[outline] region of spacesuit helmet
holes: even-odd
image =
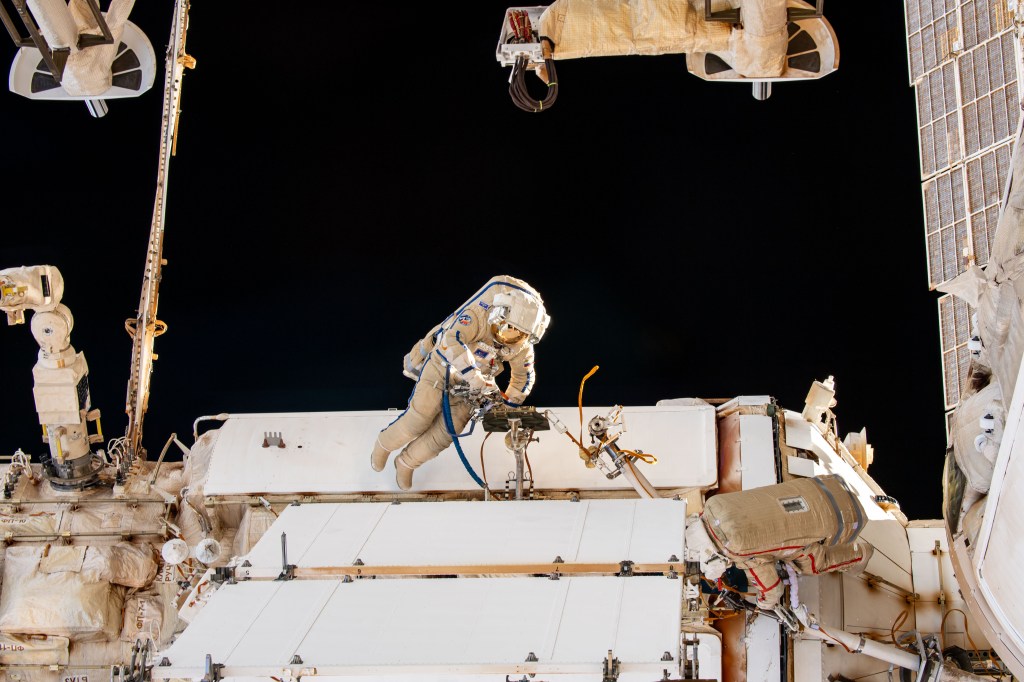
[[[511,345],[528,338],[530,343],[538,343],[543,336],[550,322],[550,317],[546,312],[543,302],[539,297],[515,289],[496,295],[488,317],[492,332],[499,342]]]

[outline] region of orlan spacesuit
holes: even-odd
[[[404,359],[403,373],[417,382],[406,410],[377,436],[371,456],[371,467],[382,472],[392,450],[405,446],[395,461],[397,483],[403,491],[411,488],[413,471],[448,447],[469,422],[473,409],[482,398],[492,396],[514,406],[521,405],[534,386],[534,344],[540,341],[550,322],[541,297],[528,283],[504,274],[491,279],[465,303],[414,345]],[[501,394],[494,381],[506,362],[510,365],[510,378],[505,392]],[[451,424],[447,423],[443,407],[446,392],[449,396]]]
[[[765,610],[776,610],[788,584],[798,575],[816,575],[835,572],[857,573],[863,571],[873,554],[873,547],[859,536],[867,520],[866,513],[856,495],[838,474],[796,479],[775,485],[716,495],[708,499],[703,513],[688,516],[685,531],[687,560],[699,562],[702,575],[714,584],[731,565],[746,572],[749,588],[756,593],[756,606]],[[776,568],[779,561],[789,576],[785,580]]]

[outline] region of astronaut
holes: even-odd
[[[448,447],[467,425],[475,407],[487,400],[501,400],[511,406],[521,406],[535,385],[534,345],[540,341],[550,322],[541,295],[525,281],[507,275],[492,278],[467,301],[414,345],[404,359],[403,373],[417,382],[405,412],[378,434],[371,455],[371,466],[376,471],[383,471],[392,451],[405,446],[395,459],[396,481],[401,490],[410,490],[414,471]],[[510,376],[505,392],[496,387],[495,377],[503,371],[505,362],[510,366]]]
[[[799,575],[817,575],[834,572],[857,573],[863,571],[874,552],[874,547],[861,538],[831,546],[816,542],[802,547],[789,547],[745,557],[733,556],[716,542],[709,533],[701,515],[694,514],[687,517],[685,529],[687,560],[699,562],[701,574],[715,585],[729,567],[735,567],[744,570],[749,585],[756,596],[756,607],[768,611],[777,611],[788,583],[794,591],[793,579]],[[789,576],[785,579],[780,573],[780,567]]]

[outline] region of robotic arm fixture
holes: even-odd
[[[33,369],[35,405],[43,431],[43,441],[49,445],[49,454],[42,457],[43,472],[56,490],[76,490],[90,487],[98,482],[101,463],[94,461],[91,445],[103,442],[99,410],[92,409],[88,380],[88,367],[83,353],[76,352],[69,339],[74,321],[69,309],[60,303],[64,287],[63,279],[57,267],[44,265],[0,270],[0,310],[6,313],[9,325],[24,324],[26,311],[33,311],[30,324],[31,331],[40,348],[37,363]],[[96,433],[90,434],[88,428],[89,421],[96,422]]]

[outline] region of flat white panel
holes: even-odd
[[[577,554],[577,562],[593,562],[613,556],[621,557],[619,561],[627,558],[633,527],[632,513],[624,514],[618,509],[608,505],[591,505],[588,511],[584,531]],[[607,537],[597,530],[602,529],[607,530]]]
[[[706,632],[698,633],[697,662],[697,679],[712,680],[722,680],[722,646],[721,637]]]
[[[934,549],[936,540],[943,552],[948,552],[948,546],[944,522],[940,520],[923,521],[916,520],[909,523],[907,527],[908,540],[911,552],[930,552]]]
[[[802,639],[796,638],[794,642],[794,682],[822,682],[825,676],[823,675],[821,650],[823,645],[820,639]]]
[[[203,666],[208,653],[216,663],[224,661],[244,637],[249,628],[280,588],[288,583],[266,582],[244,582],[220,588],[211,598],[209,602],[196,616],[165,654],[175,666]]]
[[[573,529],[587,514],[590,502],[536,501],[423,503],[405,503],[390,508],[360,556],[364,563],[374,565],[399,565],[420,562],[431,564],[514,563],[551,562],[558,556],[569,562],[576,551]]]
[[[778,621],[763,617],[756,619],[747,626],[746,648],[747,652],[747,682],[780,682],[780,662],[781,640]]]
[[[811,459],[787,455],[788,473],[796,476],[811,477],[824,474],[824,469],[817,465],[815,461]]]
[[[300,506],[289,506],[252,548],[248,556],[250,562],[255,566],[282,566],[282,549],[281,533],[286,533],[286,543],[289,563],[293,564],[309,550],[325,525],[329,522],[336,509],[330,505],[309,504]],[[301,517],[301,523],[292,523],[281,519]]]
[[[247,557],[255,568],[281,568],[280,534],[287,535],[289,563],[304,567],[352,565],[357,558],[367,565],[438,565],[552,563],[559,556],[566,562],[615,563],[626,560],[638,563],[665,563],[673,556],[682,557],[686,509],[685,500],[611,499],[574,502],[551,500],[488,502],[456,501],[421,503],[417,502],[321,503],[287,507]]]
[[[1014,445],[1014,456],[1007,470],[995,511],[991,533],[980,569],[982,588],[990,594],[990,603],[997,604],[1005,619],[1004,624],[1011,638],[1018,647],[1024,647],[1024,597],[1020,584],[1020,568],[1024,563],[1024,543],[1021,539],[1024,535],[1024,500],[1019,491],[1024,490],[1024,448],[1018,445],[1024,439],[1018,438]]]
[[[541,578],[358,580],[348,584],[336,580],[240,583],[223,587],[170,648],[159,655],[169,657],[172,667],[154,673],[189,677],[189,669],[201,670],[208,652],[215,663],[226,661],[231,668],[266,668],[268,674],[277,674],[294,652],[309,667],[410,666],[444,665],[451,674],[472,673],[475,665],[522,663],[529,652],[535,652],[541,664],[600,664],[610,649],[622,663],[658,663],[666,650],[677,656],[681,581],[658,577],[581,577],[552,580]]]
[[[392,463],[379,474],[369,467],[369,455],[378,433],[401,414],[394,411],[232,415],[222,426],[212,453],[208,480],[203,488],[207,495],[368,492],[398,492]],[[711,405],[623,407],[622,418],[626,428],[618,442],[621,448],[648,452],[659,458],[656,465],[638,464],[651,483],[659,488],[708,487],[716,483],[715,409]],[[539,442],[531,443],[528,451],[537,489],[562,488],[628,490],[632,487],[622,476],[609,481],[600,470],[583,467],[574,442],[553,429],[538,432]],[[453,445],[418,470],[414,480],[414,490],[479,490],[477,485],[464,467]],[[515,459],[499,438],[490,438],[484,451],[490,486],[501,487],[497,477],[515,469]],[[478,424],[473,434],[460,440],[464,452],[480,477],[479,454],[486,434]],[[550,409],[572,431],[579,430],[579,407]],[[262,447],[266,432],[280,432],[285,447]],[[584,420],[611,412],[611,407],[584,408]]]
[[[775,453],[772,426],[773,418],[763,415],[741,415],[739,419],[742,460],[742,469],[741,476],[743,490],[771,485],[778,483],[775,467]]]
[[[330,597],[340,584],[335,581],[296,581],[288,587],[286,596],[271,599],[224,662],[227,665],[283,666],[288,664],[295,650]]]
[[[298,566],[351,565],[360,555],[365,545],[367,537],[378,527],[386,514],[392,509],[392,505],[385,503],[368,503],[364,504],[350,504],[326,505],[333,508],[334,512],[323,526],[308,550],[291,562]],[[301,507],[293,507],[286,509],[298,511]],[[269,531],[266,537],[273,535]]]

